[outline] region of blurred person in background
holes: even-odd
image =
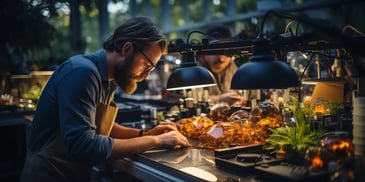
[[[234,61],[234,57],[230,56],[222,55],[201,55],[201,56],[198,62],[198,65],[202,66],[208,69],[214,76],[216,80],[217,84],[216,86],[205,88],[209,90],[210,100],[212,103],[225,102],[231,105],[237,102],[241,101],[241,97],[237,92],[230,90],[230,86],[233,75],[237,71],[237,66]],[[230,40],[232,36],[229,28],[223,25],[212,25],[207,29],[206,34],[208,41],[211,43]]]

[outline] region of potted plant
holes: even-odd
[[[290,163],[303,164],[304,160],[305,153],[307,149],[313,146],[320,146],[320,141],[326,134],[326,132],[321,130],[313,130],[310,126],[309,122],[306,123],[305,114],[300,104],[296,98],[291,97],[288,106],[292,113],[296,121],[292,124],[288,125],[278,128],[272,129],[268,129],[271,133],[266,140],[266,144],[265,145],[266,149],[273,150],[275,153],[280,154]]]

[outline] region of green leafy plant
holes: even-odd
[[[343,104],[339,102],[333,101],[329,101],[327,105],[328,110],[329,108],[329,113],[332,114],[337,114],[342,108],[343,110]]]
[[[266,148],[275,152],[277,152],[281,150],[285,150],[286,155],[290,154],[294,154],[295,157],[304,158],[305,153],[308,148],[312,146],[317,146],[320,144],[320,140],[326,135],[326,132],[321,130],[315,130],[311,129],[310,124],[306,121],[304,112],[297,99],[291,96],[291,102],[288,107],[289,107],[296,121],[294,124],[285,126],[279,128],[273,129],[268,129],[272,132],[266,140]]]

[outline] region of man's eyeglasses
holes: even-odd
[[[143,51],[142,51],[138,48],[135,46],[133,47],[139,52],[147,59],[150,64],[149,66],[145,68],[144,72],[148,73],[153,71],[155,69],[155,65],[151,60],[150,58],[145,55]]]

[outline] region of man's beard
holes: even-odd
[[[127,94],[131,94],[134,93],[137,87],[137,82],[139,82],[143,80],[145,78],[142,76],[136,76],[132,75],[132,70],[134,69],[132,65],[134,57],[134,55],[133,55],[125,57],[125,60],[118,63],[115,68],[115,74],[114,72],[116,82],[123,91],[123,92]]]

